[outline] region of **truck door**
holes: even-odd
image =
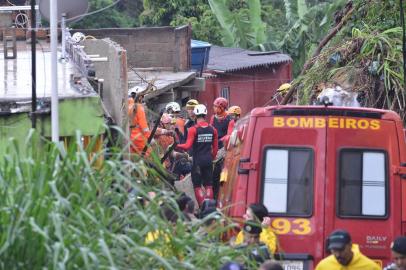
[[[327,145],[326,166],[327,170],[325,181],[326,185],[325,222],[324,240],[334,229],[345,229],[350,232],[353,242],[358,244],[362,253],[382,264],[390,261],[390,242],[401,233],[400,196],[400,180],[394,181],[394,176],[390,172],[392,164],[399,163],[399,154],[396,129],[394,121],[385,120],[364,117],[345,117],[329,116],[327,123]]]
[[[273,228],[278,235],[280,246],[279,250],[284,260],[285,269],[313,269],[313,258],[323,256],[323,244],[321,240],[324,234],[324,220],[325,168],[325,143],[326,131],[325,127],[315,128],[317,124],[312,116],[274,116],[272,117],[259,117],[256,122],[254,137],[252,141],[251,164],[257,164],[260,169],[249,171],[249,178],[247,200],[248,204],[252,202],[262,202],[269,210]],[[261,181],[253,181],[258,178]]]

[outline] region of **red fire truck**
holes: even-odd
[[[326,106],[275,106],[254,109],[248,118],[242,120],[237,127],[241,144],[236,144],[236,136],[232,136],[225,163],[228,174],[222,188],[220,203],[227,211],[228,215],[234,218],[242,218],[247,206],[252,203],[261,202],[268,208],[273,228],[278,235],[280,247],[278,256],[284,260],[285,269],[313,269],[320,260],[328,255],[325,246],[325,240],[332,231],[339,228],[348,230],[352,236],[353,242],[359,245],[361,252],[383,266],[390,261],[390,243],[397,236],[406,234],[406,179],[402,180],[406,175],[406,154],[405,131],[400,117],[395,112],[366,108],[350,108]]]

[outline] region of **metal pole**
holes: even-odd
[[[32,67],[31,65],[32,79],[32,112],[31,116],[32,124],[32,128],[36,128],[36,118],[35,113],[37,105],[36,86],[36,15],[35,4],[35,0],[31,0],[30,4],[31,8],[31,61]]]
[[[52,141],[55,142],[59,142],[59,121],[58,116],[59,118],[58,107],[58,88],[57,73],[58,63],[57,55],[58,37],[57,26],[58,28],[57,7],[57,0],[50,0],[50,29],[51,33],[50,37],[51,47],[51,119]]]
[[[63,13],[62,15],[61,24],[62,38],[62,42],[61,47],[62,45],[61,55],[61,59],[65,59],[65,55],[66,37],[66,13]]]

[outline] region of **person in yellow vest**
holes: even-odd
[[[128,110],[130,133],[131,145],[130,149],[131,153],[136,153],[140,154],[143,150],[145,146],[150,135],[150,131],[147,120],[143,104],[142,105],[143,95],[138,89],[135,90],[131,90],[130,95],[128,99]]]
[[[178,221],[179,217],[174,206],[169,204],[162,204],[161,207],[161,216],[163,220],[167,221],[167,225],[165,228],[159,229],[154,230],[147,233],[145,240],[145,244],[153,249],[158,256],[168,258],[175,256],[181,261],[184,256],[182,247],[176,246],[174,234],[175,234],[175,228]]]
[[[358,245],[352,243],[351,236],[347,231],[339,229],[331,233],[327,240],[327,248],[332,254],[320,261],[314,270],[377,270],[381,269],[378,264],[373,261],[361,253],[359,249]]]
[[[244,217],[245,221],[256,221],[262,224],[262,230],[259,236],[259,240],[267,246],[269,251],[272,255],[277,251],[277,236],[269,225],[264,225],[264,221],[268,216],[268,211],[266,207],[262,204],[251,204],[247,209]],[[236,239],[234,243],[236,245],[240,245],[245,242],[244,238],[245,238],[243,229],[237,235]]]

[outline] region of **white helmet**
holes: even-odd
[[[195,106],[193,111],[195,115],[207,115],[207,110],[206,106],[202,104],[199,104]]]
[[[180,105],[176,102],[170,102],[166,105],[165,110],[168,112],[170,112],[170,110],[173,112],[180,112],[181,110]]]
[[[130,90],[129,88],[128,95],[129,96],[131,96],[133,94],[138,95],[136,96],[142,95],[145,90],[145,89],[139,86],[134,86],[136,87],[132,87]]]
[[[85,40],[86,36],[81,32],[76,32],[72,35],[71,39],[76,43],[78,43],[84,40]]]

